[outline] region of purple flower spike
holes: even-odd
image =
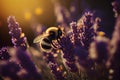
[[[36,79],[41,79],[41,76],[38,72],[36,68],[34,63],[32,61],[27,52],[24,51],[20,48],[18,48],[17,51],[17,57],[22,67],[27,71],[28,75],[30,75],[29,78],[30,78],[33,79],[31,78]]]
[[[84,16],[83,21],[85,27],[88,28],[92,27],[93,23],[93,13],[87,12],[82,16]]]
[[[4,76],[2,77],[7,77],[11,79],[9,80],[20,80],[19,76],[17,74],[20,70],[21,69],[19,65],[14,62],[10,62],[6,61],[5,62],[1,62],[0,67],[0,75]]]
[[[8,52],[7,48],[2,48],[0,51],[0,60],[9,60],[11,56],[10,55]]]
[[[84,45],[85,48],[88,49],[91,42],[93,41],[96,34],[95,32],[97,31],[95,30],[94,26],[96,23],[93,19],[93,13],[88,12],[84,14],[80,20],[81,22],[82,35],[81,33],[82,37],[82,41]],[[97,22],[97,24],[98,24],[98,23]]]
[[[51,70],[51,71],[55,76],[56,80],[65,80],[65,77],[63,75],[62,69],[61,71],[58,64],[56,61],[55,57],[53,55],[55,54],[53,52],[47,53],[44,52],[43,54],[45,58],[45,59],[49,66]]]
[[[57,80],[65,80],[65,76],[64,78],[62,70],[60,70],[58,64],[50,63],[49,65],[53,74],[55,75],[56,79]]]
[[[117,19],[117,21],[115,26],[115,30],[114,30],[111,42],[111,49],[112,57],[111,64],[113,64],[109,67],[112,69],[113,69],[114,73],[112,76],[113,76],[113,79],[111,80],[119,80],[120,78],[119,74],[120,72],[120,14]]]
[[[78,29],[77,23],[75,22],[74,22],[70,23],[70,25],[72,30],[74,42],[75,47],[76,46],[82,46],[81,40],[81,36],[79,36],[83,33],[81,33],[81,29]]]
[[[90,51],[89,57],[90,55],[91,59],[96,60],[94,61],[98,64],[104,63],[104,65],[107,61],[109,56],[109,50],[108,52],[109,48],[108,50],[109,44],[108,46],[109,40],[106,38],[101,36],[97,36],[94,42],[92,43],[91,44],[89,52]]]
[[[63,26],[64,27],[68,27],[69,25],[70,20],[71,22],[71,15],[68,9],[62,5],[57,1],[54,0],[53,2],[54,6],[54,12],[57,19],[58,20],[56,20],[58,24]]]
[[[119,0],[115,0],[112,4],[113,8],[113,10],[115,13],[115,17],[118,17],[120,14],[120,1]]]
[[[55,58],[53,55],[54,55],[52,52],[48,53],[44,52],[43,54],[47,63],[56,63]]]
[[[61,39],[59,43],[61,47],[61,49],[63,52],[63,58],[67,59],[66,60],[66,62],[65,62],[68,67],[69,67],[70,71],[75,72],[77,72],[78,71],[75,60],[74,50],[74,46],[71,41],[69,37],[70,36],[68,36],[61,38]]]
[[[12,37],[12,43],[13,43],[15,47],[20,47],[24,50],[28,49],[27,48],[26,42],[26,38],[24,34],[23,32],[22,34],[22,29],[20,28],[18,23],[16,21],[14,16],[9,16],[8,19],[8,26],[10,30],[9,33]]]

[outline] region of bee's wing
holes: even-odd
[[[39,35],[36,37],[35,38],[33,41],[33,43],[38,43],[44,38],[48,36],[48,34],[43,34]]]
[[[43,35],[40,35],[36,37],[33,41],[33,43],[39,43],[43,37]]]

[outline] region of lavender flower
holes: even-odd
[[[113,8],[113,10],[115,13],[115,17],[118,17],[120,14],[120,1],[119,0],[115,0],[112,4]]]
[[[11,56],[10,55],[7,49],[8,48],[2,48],[0,51],[0,60],[9,60]]]
[[[120,61],[119,55],[120,57],[120,35],[119,37],[120,33],[120,14],[117,18],[114,32],[113,31],[113,35],[111,41],[111,51],[110,49],[111,53],[111,57],[112,55],[110,70],[111,68],[113,72],[114,73],[110,74],[112,80],[119,80],[120,79],[119,75],[120,67],[119,63]],[[119,8],[120,8],[120,7],[117,7],[120,5],[116,5],[113,7]],[[119,13],[119,12],[118,11],[118,13]]]
[[[29,55],[27,54],[26,49],[27,49],[26,38],[24,34],[23,32],[22,34],[22,29],[21,29],[13,16],[10,16],[8,19],[8,23],[9,25],[8,26],[10,30],[9,33],[12,37],[12,43],[13,43],[15,48],[16,48],[17,51],[16,52],[17,60],[18,58],[19,62],[23,69],[25,69],[27,71],[27,75],[25,75],[24,74],[23,79],[31,79],[29,80],[37,79],[41,79],[41,75],[39,74],[36,68],[34,63],[32,61]]]
[[[54,58],[54,53],[53,52],[47,53],[44,52],[43,54],[45,58],[45,59],[49,66],[51,70],[51,71],[54,75],[56,79],[57,80],[65,80],[65,77],[63,76],[63,72],[60,68],[57,62],[56,61],[55,56]]]
[[[43,53],[45,61],[48,63],[56,63],[55,57],[53,55],[55,54],[53,52],[47,53],[45,52]]]
[[[78,4],[80,4],[79,0],[73,0],[70,6],[70,12],[72,21],[76,21],[78,16],[81,14],[79,14],[80,10],[80,5]]]
[[[50,63],[49,65],[52,72],[55,76],[56,80],[62,80],[60,79],[65,80],[66,80],[64,76],[63,77],[63,72],[62,71],[59,67],[58,64]]]
[[[68,35],[67,37],[62,38],[60,43],[59,43],[63,49],[62,50],[64,54],[63,57],[68,61],[67,64],[67,66],[69,62],[73,63],[75,63],[75,61],[74,57],[77,56],[78,58],[78,62],[79,60],[80,65],[85,66],[89,65],[84,62],[87,61],[89,62],[88,60],[88,53],[87,49],[88,49],[90,44],[91,44],[92,41],[94,41],[94,36],[95,38],[96,33],[94,29],[95,25],[99,24],[93,20],[93,14],[89,12],[87,13],[85,13],[80,19],[80,21],[78,21],[78,25],[76,22],[73,22],[70,24],[72,32],[72,36]],[[71,37],[72,39],[69,38]],[[73,60],[72,58],[73,56]],[[90,60],[90,64],[91,62]],[[72,64],[74,65],[76,64]],[[76,69],[77,71],[77,68]]]
[[[108,39],[102,35],[98,35],[95,39],[95,41],[91,43],[89,51],[89,56],[91,60],[93,60],[94,63],[93,64],[90,69],[90,70],[87,71],[87,73],[90,79],[92,80],[96,80],[96,78],[102,79],[105,78],[103,79],[108,79],[108,68],[106,66],[109,56],[109,39]],[[101,73],[103,74],[100,74]]]
[[[84,45],[85,48],[88,49],[90,44],[94,39],[95,33],[95,31],[93,27],[94,23],[93,17],[93,13],[87,12],[89,13],[85,13],[82,17],[81,19],[82,19],[83,24],[82,28],[83,32],[83,36],[82,41]]]
[[[20,48],[18,48],[17,51],[17,57],[19,61],[21,66],[26,70],[29,76],[28,78],[33,80],[34,79],[41,79],[41,76],[38,72],[36,68],[34,63],[32,61],[27,52],[24,51]]]
[[[74,47],[69,37],[70,36],[68,36],[61,38],[61,39],[59,43],[61,47],[61,49],[63,52],[63,58],[67,59],[66,60],[66,62],[65,62],[69,68],[71,70],[69,71],[76,72],[78,71],[77,67],[75,63],[74,49]],[[68,44],[69,44],[69,45],[68,46]]]
[[[120,30],[120,1],[118,0],[114,1],[112,5],[113,5],[117,20],[116,21],[115,29],[113,33],[112,39],[109,39],[102,35],[105,34],[97,31],[99,30],[97,30],[99,26],[100,18],[94,18],[94,14],[90,12],[85,12],[82,17],[77,21],[79,22],[72,22],[70,23],[71,20],[73,20],[78,16],[74,16],[77,14],[73,14],[78,12],[77,9],[80,5],[74,5],[79,3],[76,2],[80,2],[78,0],[74,0],[72,4],[71,5],[71,13],[69,13],[68,9],[63,6],[56,0],[54,0],[55,12],[57,18],[57,22],[58,24],[62,24],[65,29],[68,28],[63,36],[53,44],[60,48],[56,49],[53,48],[51,52],[48,53],[44,52],[40,52],[44,54],[42,55],[38,53],[41,51],[37,51],[37,55],[35,51],[31,51],[36,54],[32,55],[35,56],[34,60],[37,65],[37,68],[36,66],[32,60],[31,57],[27,51],[26,37],[25,36],[15,19],[15,17],[11,16],[8,19],[8,26],[10,30],[9,33],[11,35],[12,39],[12,43],[13,43],[16,50],[16,54],[17,60],[11,61],[13,60],[9,54],[6,48],[2,48],[0,51],[0,77],[1,75],[4,79],[7,78],[13,80],[44,80],[44,75],[43,74],[47,73],[47,75],[53,73],[55,78],[49,77],[50,79],[55,80],[53,79],[60,80],[109,80],[120,80],[120,75],[119,77],[120,69],[120,57],[119,59],[120,53],[120,36],[119,38]],[[43,33],[43,32],[45,28],[42,28],[42,31],[40,27],[42,25],[39,25],[39,31],[38,29],[39,34]],[[48,65],[44,64],[43,57],[47,64]],[[44,72],[41,77],[40,71]],[[57,53],[57,50],[61,51]],[[46,68],[48,68],[49,65],[50,70]],[[70,24],[70,28],[69,25],[67,24],[71,23]],[[29,52],[30,51],[31,48],[29,48]],[[39,71],[38,73],[38,69],[39,67]]]
[[[109,46],[108,47],[109,40],[106,38],[101,36],[97,36],[94,42],[91,43],[90,50],[90,54],[89,55],[91,59],[96,60],[94,61],[98,64],[104,63],[104,65],[107,61],[109,56],[108,57],[109,53],[108,49],[109,50],[108,48]]]
[[[19,76],[17,74],[20,70],[20,66],[14,62],[13,62],[3,61],[5,62],[1,62],[0,65],[0,74],[4,77],[6,78],[7,77],[11,79],[12,80],[20,80]]]
[[[18,23],[16,21],[14,16],[9,16],[8,21],[9,26],[8,24],[8,26],[10,30],[9,33],[12,37],[12,43],[13,43],[15,47],[20,47],[24,50],[26,50],[27,47],[26,42],[26,38],[24,34],[23,32],[22,34],[22,29],[20,28]]]
[[[57,23],[60,25],[62,25],[64,27],[68,27],[71,20],[71,17],[69,11],[66,9],[68,8],[66,8],[57,1],[53,0],[54,6],[54,11],[57,19]]]
[[[72,35],[74,36],[72,36],[74,41],[74,45],[77,46],[82,46],[81,37],[81,33],[82,35],[81,30],[80,28],[79,30],[76,22],[72,22],[70,25],[72,30]]]

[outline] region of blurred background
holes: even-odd
[[[19,22],[19,24],[26,36],[30,45],[32,45],[33,39],[36,37],[34,27],[40,26],[38,27],[45,26],[47,29],[47,27],[54,26],[58,26],[58,23],[57,18],[55,13],[56,7],[56,2],[60,4],[61,6],[62,7],[68,10],[68,12],[73,11],[75,10],[74,7],[77,10],[72,14],[71,12],[71,16],[75,15],[68,22],[68,23],[72,21],[77,21],[85,11],[91,10],[92,11],[96,13],[94,14],[102,19],[102,21],[100,24],[100,30],[102,30],[106,32],[106,36],[108,37],[112,37],[109,35],[111,35],[114,27],[115,18],[114,20],[114,14],[112,10],[112,5],[110,5],[113,0],[0,0],[0,47],[5,46],[12,46],[11,39],[8,32],[9,32],[7,21],[8,16],[12,15],[16,17],[17,22]]]

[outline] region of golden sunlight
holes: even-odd
[[[25,14],[24,12],[24,17],[26,20],[30,20],[31,18],[31,13],[30,12],[26,12]]]
[[[35,11],[36,16],[37,15],[41,15],[43,12],[44,11],[40,8],[36,8]]]
[[[33,15],[35,10],[35,14],[38,15],[42,14],[42,9],[37,7],[41,4],[39,3],[42,3],[42,0],[28,0],[30,1],[26,0],[1,0],[1,6],[2,12],[5,12],[3,13],[2,13],[4,17],[11,15],[17,16],[17,18],[24,18],[26,20],[30,20],[30,19],[32,15],[32,13]]]

